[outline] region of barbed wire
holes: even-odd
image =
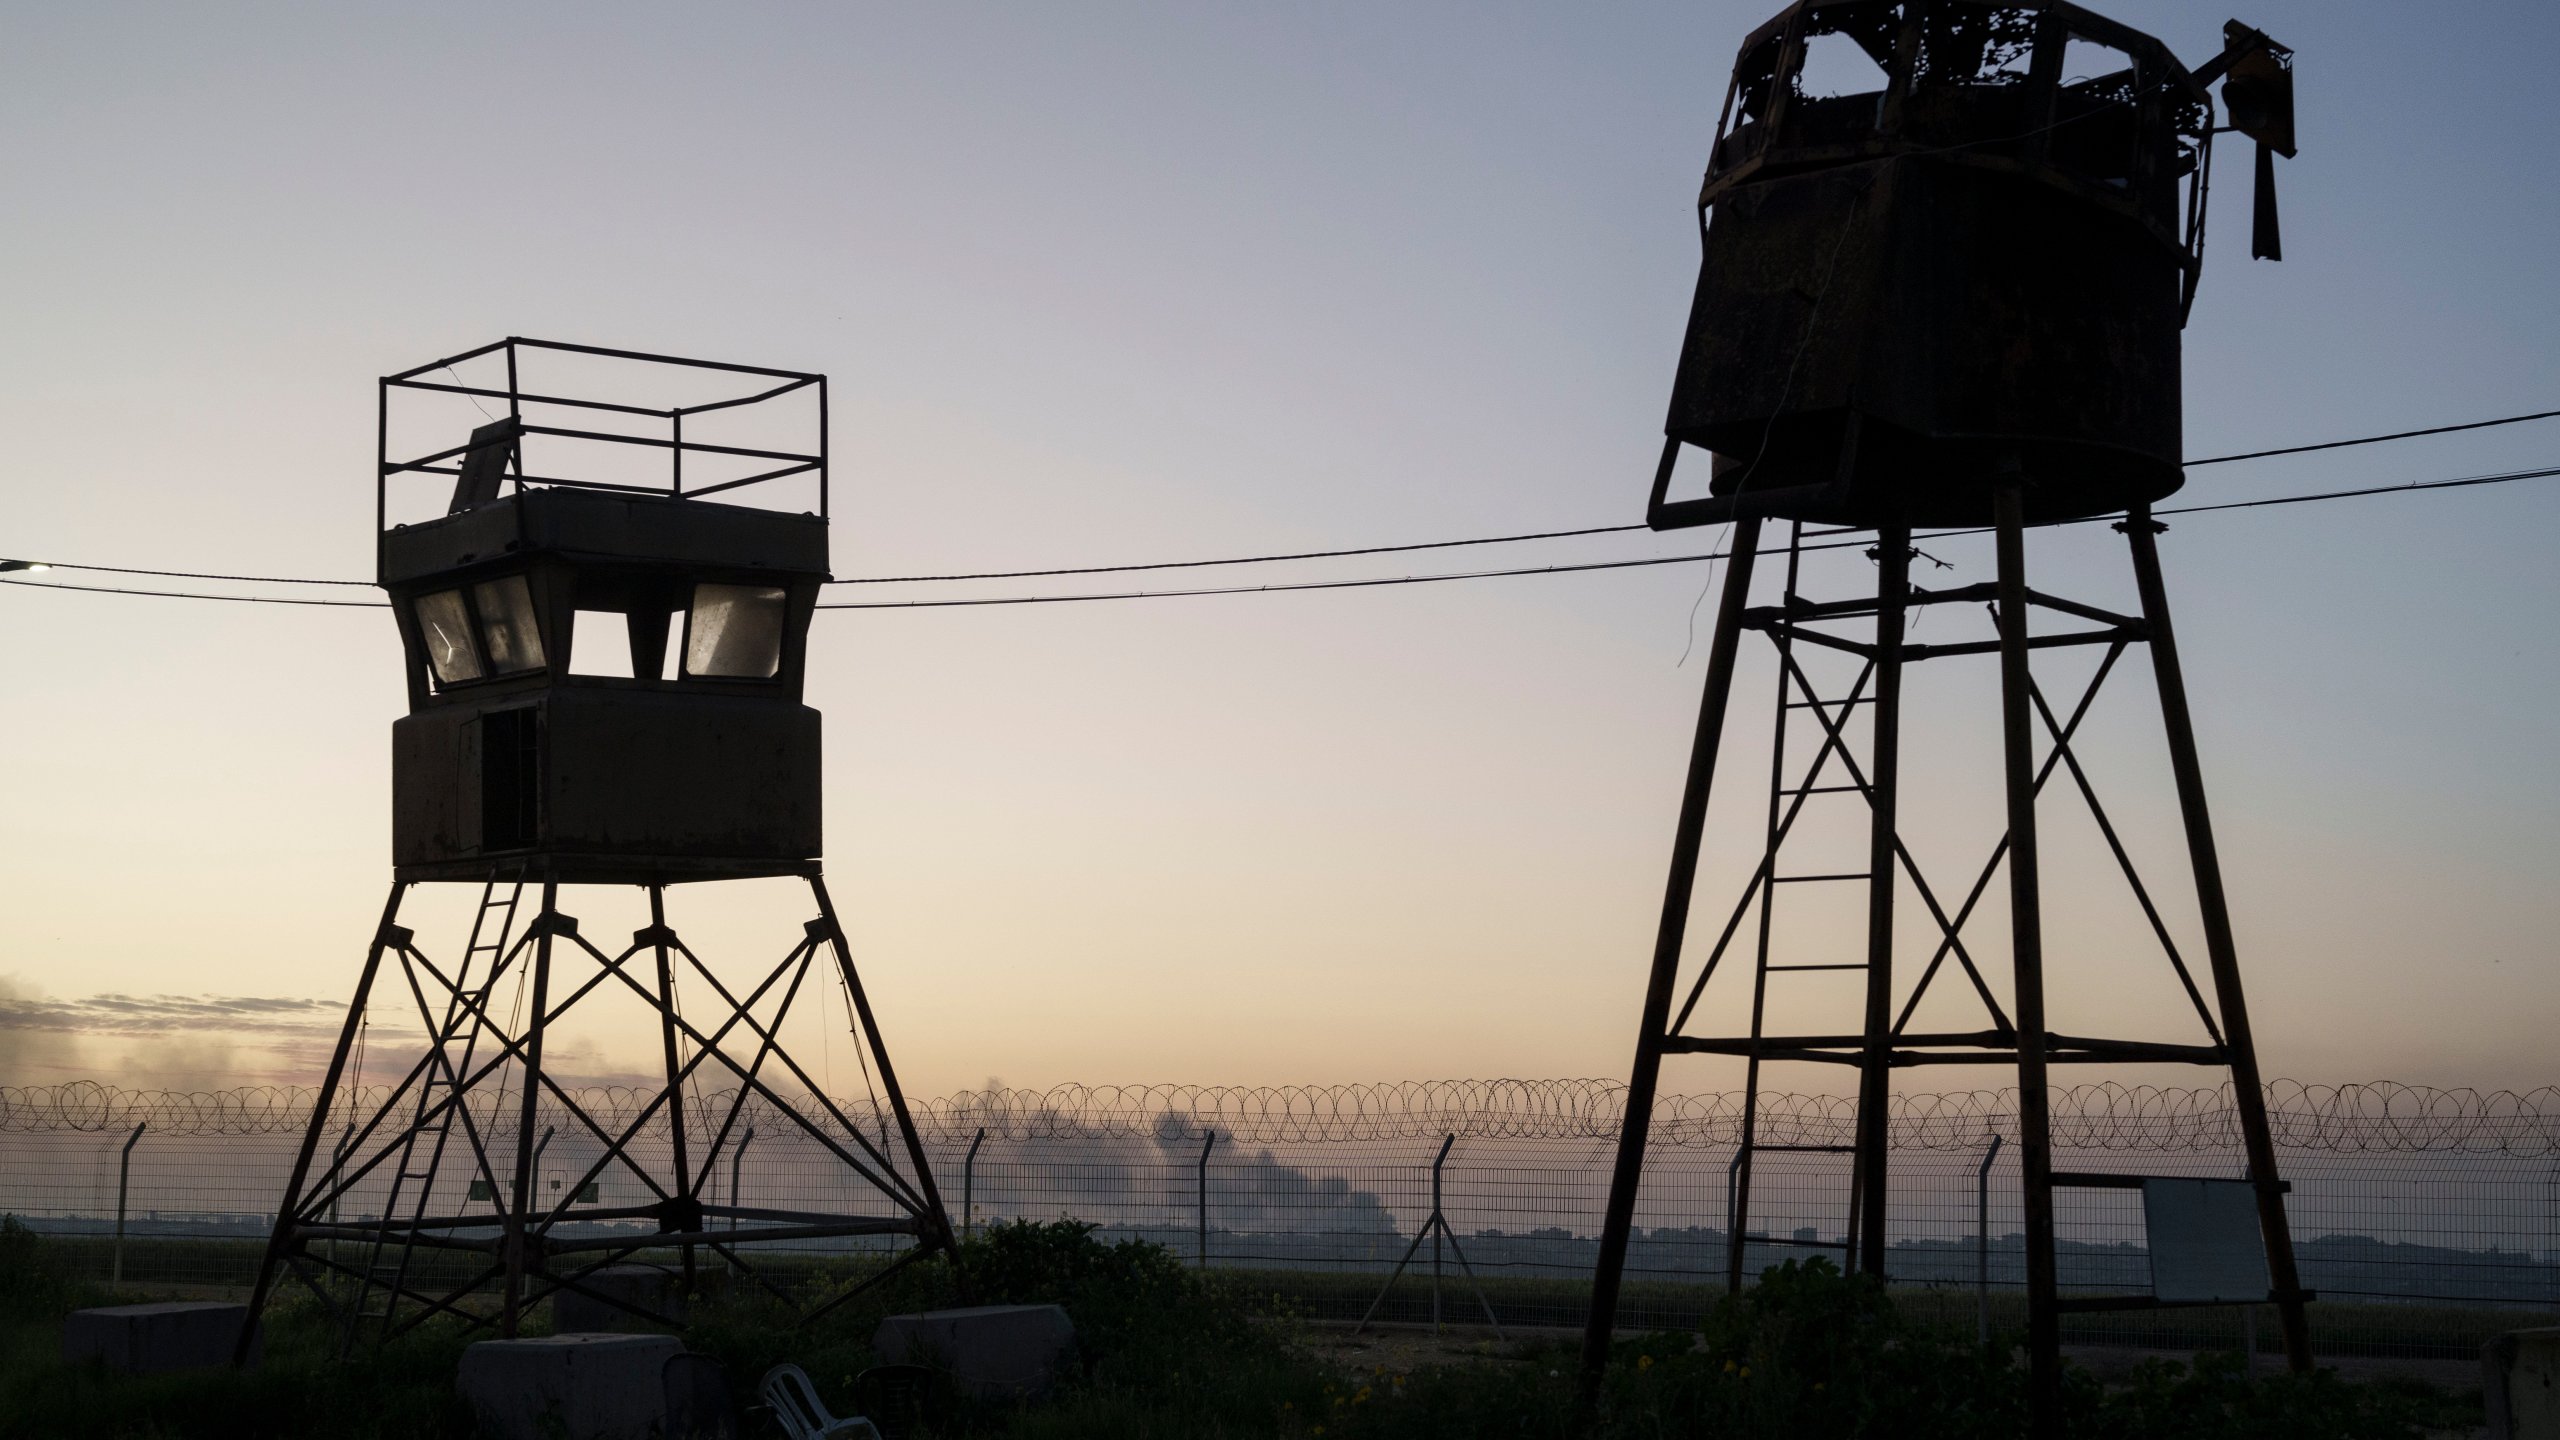
[[[1317,1086],[1086,1085],[969,1091],[916,1103],[911,1109],[928,1143],[967,1144],[982,1128],[992,1139],[1194,1141],[1211,1130],[1238,1144],[1316,1144],[1436,1138],[1605,1141],[1618,1133],[1625,1086],[1616,1080],[1554,1079],[1421,1081]],[[2382,1082],[2322,1086],[2278,1079],[2266,1087],[2274,1140],[2286,1150],[2386,1154],[2457,1152],[2532,1157],[2560,1155],[2560,1088],[2488,1091]],[[128,1131],[137,1123],[158,1134],[235,1136],[295,1132],[306,1124],[318,1092],[314,1087],[251,1086],[209,1091],[142,1090],[78,1082],[53,1086],[0,1087],[0,1132]],[[2104,1083],[2052,1090],[2054,1144],[2063,1149],[2192,1152],[2236,1150],[2240,1140],[2228,1087],[2157,1087]],[[1994,1134],[2016,1141],[2016,1091],[2002,1089],[1895,1096],[1891,1122],[1894,1146],[1903,1150],[1977,1150]],[[1756,1138],[1766,1145],[1847,1145],[1854,1130],[1854,1101],[1843,1097],[1764,1093],[1758,1107]],[[1653,1143],[1676,1148],[1729,1149],[1740,1140],[1743,1096],[1727,1093],[1661,1096],[1654,1111]],[[639,1115],[656,1093],[643,1086],[597,1086],[571,1091],[579,1106],[605,1125],[623,1125]],[[368,1115],[394,1097],[388,1087],[370,1086],[331,1105],[333,1117]],[[871,1101],[835,1100],[835,1106],[869,1132],[884,1119]],[[705,1124],[728,1107],[733,1091],[694,1104]],[[750,1117],[770,1107],[751,1100]]]

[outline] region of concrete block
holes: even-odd
[[[1031,1398],[1046,1392],[1075,1353],[1075,1328],[1065,1311],[1056,1305],[974,1307],[887,1317],[874,1333],[873,1348],[886,1362],[929,1366],[948,1373],[960,1389],[979,1398]]]
[[[456,1378],[457,1391],[476,1413],[482,1433],[496,1440],[644,1440],[664,1430],[665,1408],[662,1374],[667,1361],[682,1352],[682,1343],[673,1336],[575,1333],[543,1337],[479,1342],[466,1349]]]
[[[72,1312],[65,1320],[62,1344],[63,1360],[75,1363],[97,1358],[119,1372],[145,1374],[228,1365],[248,1312],[244,1304],[217,1302],[169,1302],[86,1309]],[[262,1334],[253,1334],[249,1361],[256,1363],[262,1351]]]
[[[2482,1353],[2484,1396],[2491,1440],[2560,1440],[2560,1328],[2543,1328],[2512,1332],[2496,1337],[2484,1345]]]
[[[686,1315],[677,1272],[649,1264],[618,1264],[601,1268],[577,1281],[584,1287],[682,1323]],[[553,1328],[556,1333],[628,1333],[648,1331],[659,1327],[607,1300],[563,1289],[553,1295]]]

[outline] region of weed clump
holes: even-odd
[[[13,1215],[0,1216],[0,1321],[13,1322],[47,1319],[73,1309],[78,1290],[54,1249]]]

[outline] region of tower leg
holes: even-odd
[[[2306,1314],[2292,1246],[2251,1027],[2241,983],[2227,901],[2202,780],[2200,763],[2156,549],[2157,524],[2144,506],[2131,512],[2122,528],[2128,537],[2143,614],[2151,630],[2150,643],[2168,747],[2187,837],[2217,1003],[2232,1075],[2233,1097],[2240,1123],[2289,1364],[2296,1373],[2309,1373],[2312,1363]]]
[[[2024,573],[2022,496],[2013,480],[1996,491],[1995,504],[2002,721],[2007,805],[2022,1178],[2028,1298],[2031,1434],[2042,1440],[2057,1434],[2060,1366],[2051,1158],[2046,1017],[2043,988],[2027,595]]]
[[[677,1008],[669,943],[672,934],[665,922],[663,885],[653,883],[647,887],[654,947],[667,1112],[672,1151],[673,1193],[683,1196],[693,1195],[683,1090],[683,1072],[678,1056],[675,1019]],[[682,1291],[691,1296],[696,1286],[697,1251],[691,1243],[681,1247]]]
[[[1673,991],[1681,958],[1707,809],[1733,677],[1761,522],[1748,516],[1737,519],[1731,530],[1726,576],[1708,656],[1700,715],[1676,826],[1669,878],[1645,1000],[1595,1270],[1581,1363],[1580,1388],[1586,1402],[1596,1397],[1605,1368],[1647,1141]]]
[[[935,1242],[957,1261],[957,1241],[925,1151],[868,1000],[849,953],[849,947],[822,877],[814,872],[808,878],[835,957],[864,1032],[864,1039],[879,1073],[932,1223],[936,1227]]]
[[[1852,1241],[1862,1271],[1880,1278],[1885,1274],[1893,1001],[1894,898],[1898,876],[1897,810],[1899,705],[1910,552],[1909,527],[1897,524],[1879,527],[1878,594],[1875,647],[1876,687],[1871,722],[1869,921],[1863,1055],[1857,1116],[1854,1207],[1861,1223]]]
[[[542,1085],[542,1048],[546,1028],[553,942],[557,926],[557,881],[545,880],[538,918],[531,992],[531,1011],[526,1022],[526,1038],[520,1070],[522,1093],[516,1142],[515,1171],[504,1239],[505,1283],[501,1335],[513,1339],[518,1331],[530,1243],[528,1223],[534,1198],[534,1131]]]
[[[232,1359],[234,1367],[245,1365],[256,1327],[280,1266],[287,1261],[287,1245],[321,1135],[326,1127],[334,1097],[359,1031],[382,955],[391,944],[398,911],[408,887],[405,882],[393,882],[377,931],[370,945],[342,1031],[314,1103],[314,1109],[278,1209]]]

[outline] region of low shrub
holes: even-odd
[[[66,1272],[56,1249],[13,1215],[0,1216],[0,1321],[38,1320],[61,1315],[73,1307],[77,1288]]]

